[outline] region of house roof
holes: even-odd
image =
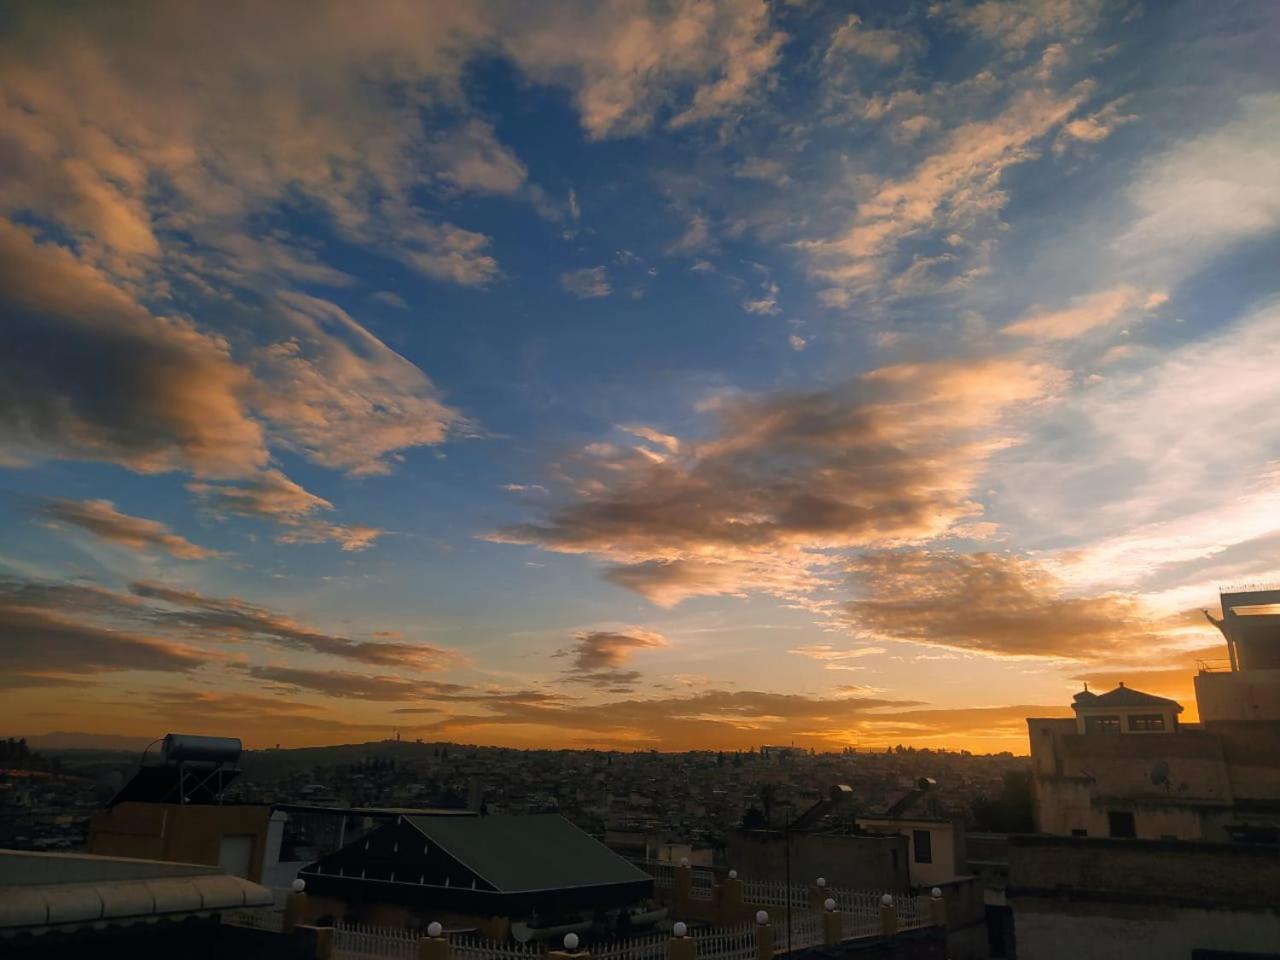
[[[504,893],[531,892],[651,881],[649,876],[558,814],[498,815],[471,818],[423,816],[407,816],[404,820],[447,853]]]
[[[1087,699],[1076,696],[1076,708],[1113,708],[1149,706],[1154,707],[1173,708],[1178,712],[1182,712],[1182,706],[1173,700],[1142,692],[1125,686],[1122,682],[1118,687],[1104,694],[1092,695]]]

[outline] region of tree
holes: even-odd
[[[996,799],[977,797],[972,804],[970,817],[974,830],[981,832],[1008,833],[1028,833],[1034,831],[1034,809],[1030,771],[1014,770],[1005,772],[1000,793]]]
[[[769,782],[763,784],[760,789],[759,795],[760,801],[762,806],[767,827],[772,827],[772,818],[773,808],[777,798],[777,785],[773,783]]]

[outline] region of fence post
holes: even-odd
[[[683,922],[677,921],[673,926],[673,935],[668,945],[668,960],[696,960],[697,945],[695,940],[687,936],[687,925]]]
[[[942,895],[942,890],[938,887],[932,887],[929,905],[929,919],[931,924],[945,927],[947,923],[947,914],[946,903]]]
[[[730,869],[727,878],[717,885],[717,922],[722,925],[731,925],[741,921],[743,913],[743,882],[738,878],[737,871]]]
[[[822,911],[824,902],[828,895],[826,888],[826,880],[822,877],[818,877],[815,883],[809,890],[809,906],[812,911]]]
[[[756,938],[756,954],[757,960],[773,960],[773,933],[768,914],[765,910],[758,910],[755,916],[756,922],[755,932]]]
[[[898,927],[897,913],[892,895],[887,893],[882,896],[880,909],[881,927],[883,936],[891,936],[897,933]]]
[[[427,937],[419,939],[417,943],[417,960],[449,960],[450,952],[449,941],[443,935],[443,929],[441,923],[433,921],[427,926]]]
[[[589,951],[579,949],[579,936],[572,932],[565,935],[563,942],[563,949],[548,951],[546,957],[550,960],[590,960],[591,955]]]
[[[842,916],[836,908],[836,901],[832,898],[828,898],[824,901],[823,926],[823,941],[825,946],[834,947],[840,944],[843,939],[843,931]]]
[[[320,927],[297,924],[290,933],[291,942],[289,956],[295,956],[309,960],[332,960],[334,952],[334,927]]]
[[[688,917],[690,913],[691,885],[692,870],[688,858],[682,858],[674,872],[673,889],[673,913],[678,918]]]
[[[305,880],[298,878],[292,881],[291,889],[286,898],[282,919],[282,932],[288,934],[299,924],[306,915],[306,905]]]

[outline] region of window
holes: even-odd
[[[1116,734],[1121,732],[1119,716],[1095,716],[1086,718],[1086,734]]]
[[[1151,714],[1149,715],[1129,715],[1129,731],[1144,732],[1165,731],[1164,715],[1158,714]]]
[[[1071,831],[1071,835],[1074,837],[1085,837],[1089,834],[1086,829],[1078,828],[1073,828]]]
[[[1114,838],[1136,838],[1136,830],[1134,814],[1128,811],[1108,811],[1109,835]]]
[[[931,844],[931,833],[927,830],[913,830],[913,836],[914,858],[916,863],[923,863],[927,864],[932,863]]]

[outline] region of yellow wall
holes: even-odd
[[[94,854],[213,865],[218,865],[223,836],[253,836],[249,880],[261,880],[271,808],[267,806],[241,805],[189,805],[124,802],[94,816],[91,821],[88,842],[88,852]]]

